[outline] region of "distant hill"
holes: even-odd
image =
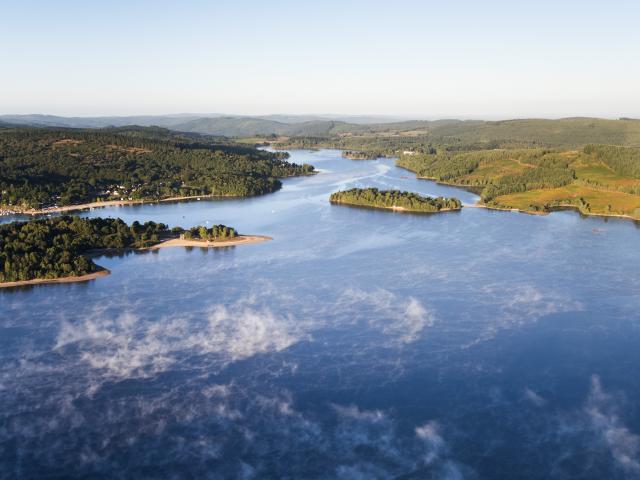
[[[433,125],[428,129],[429,135],[436,141],[444,143],[457,142],[463,144],[488,144],[492,143],[507,144],[530,144],[544,146],[578,146],[595,143],[636,146],[640,146],[640,121],[634,120],[614,120],[590,118],[568,118],[555,120],[543,119],[521,119],[501,121],[475,122],[458,122]]]
[[[350,115],[333,115],[329,114],[321,115],[290,115],[274,114],[272,115],[268,115],[258,116],[257,118],[268,120],[272,120],[283,123],[298,123],[318,121],[337,121],[361,125],[385,123],[396,122],[406,120],[398,117],[382,116]]]
[[[241,136],[268,135],[272,134],[283,135],[291,125],[289,124],[271,120],[249,117],[220,117],[218,118],[203,118],[193,119],[176,125],[172,127],[179,131],[200,133],[205,134],[229,136]]]
[[[237,137],[259,135],[311,136],[319,136],[326,137],[354,130],[359,130],[361,126],[344,122],[329,120],[317,120],[291,123],[287,123],[258,117],[219,117],[217,118],[202,118],[189,121],[170,127],[178,131]]]
[[[0,115],[0,124],[24,125],[40,127],[89,128],[122,127],[127,126],[157,126],[179,131],[220,136],[241,137],[260,135],[306,136],[329,137],[346,133],[366,133],[420,130],[426,130],[442,124],[461,123],[457,120],[424,121],[420,120],[394,121],[393,117],[371,116],[290,115],[238,116],[215,114],[200,115],[192,114],[132,116],[77,117],[67,117],[37,114],[29,115]]]
[[[48,127],[89,128],[116,127],[133,125],[142,126],[157,126],[170,128],[193,121],[204,121],[214,119],[226,119],[216,128],[230,130],[226,125],[243,120],[253,120],[257,130],[249,134],[257,134],[260,129],[270,134],[275,132],[271,131],[279,124],[294,124],[335,121],[360,125],[388,122],[398,120],[391,117],[377,116],[306,115],[284,115],[280,114],[257,116],[228,115],[215,113],[211,114],[185,114],[161,115],[114,116],[82,117],[69,117],[39,114],[13,115],[0,115],[0,122],[19,125]],[[271,125],[272,128],[262,128],[261,125]]]
[[[640,121],[629,119],[566,118],[564,119],[518,119],[501,121],[453,120],[423,121],[411,121],[365,125],[342,125],[333,129],[333,133],[349,133],[344,139],[346,143],[341,148],[361,149],[357,142],[376,143],[385,143],[391,145],[405,144],[411,150],[411,144],[432,144],[457,146],[468,149],[481,148],[507,148],[529,146],[554,147],[577,147],[592,143],[633,146],[640,146]]]
[[[50,115],[33,114],[29,115],[0,115],[0,121],[11,124],[46,127],[89,128],[118,127],[131,125],[144,126],[157,126],[170,128],[177,124],[201,117],[200,115],[185,114],[153,116],[116,116],[94,117],[66,117]]]
[[[275,135],[291,137],[341,138],[354,138],[350,143],[338,146],[350,149],[361,149],[357,141],[363,140],[399,144],[411,149],[413,144],[434,143],[452,145],[478,146],[484,148],[499,148],[512,146],[576,146],[594,143],[640,146],[640,120],[628,119],[613,120],[592,118],[538,119],[519,119],[500,121],[460,120],[455,119],[391,121],[385,117],[353,117],[327,118],[311,115],[303,116],[287,115],[246,116],[182,114],[178,115],[91,117],[63,117],[47,115],[0,115],[0,125],[14,124],[44,127],[87,128],[119,127],[132,125],[145,126],[157,126],[181,132],[231,137],[243,137]],[[376,118],[387,119],[378,123],[369,123]]]

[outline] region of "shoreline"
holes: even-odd
[[[617,218],[629,220],[636,222],[640,222],[640,219],[629,215],[586,212],[581,211],[576,205],[559,205],[552,207],[547,211],[537,211],[514,208],[491,206],[479,203],[471,205],[464,205],[463,208],[479,208],[491,210],[519,213],[530,215],[544,216],[549,215],[555,212],[566,211],[574,211],[579,214],[586,217]]]
[[[543,216],[559,211],[572,210],[584,216],[591,216],[605,218],[618,218],[630,220],[636,222],[640,222],[640,219],[626,214],[584,212],[574,205],[559,205],[551,207],[548,211],[539,211],[527,210],[516,208],[490,206],[482,203],[479,199],[478,202],[472,205],[463,205],[463,208],[482,208],[490,210],[502,211]],[[473,189],[477,187],[445,182],[441,182],[434,178],[416,175],[416,179],[432,181],[437,184],[461,189],[476,194],[479,194]],[[404,170],[412,171],[407,169]]]
[[[463,208],[474,208],[491,210],[508,212],[519,213],[530,215],[534,215],[543,216],[548,215],[553,212],[535,211],[531,211],[514,208],[491,206],[480,203],[468,205],[463,205]]]
[[[56,207],[51,207],[40,209],[25,209],[20,207],[4,205],[0,205],[0,216],[9,215],[28,215],[32,216],[85,210],[89,210],[95,208],[103,208],[113,206],[125,206],[149,204],[156,204],[166,202],[176,202],[206,199],[238,199],[251,198],[264,195],[275,192],[280,189],[273,190],[253,195],[213,194],[201,195],[176,196],[159,199],[112,200],[92,202]],[[317,174],[317,170],[312,172],[287,176],[279,178],[294,178],[300,176],[311,176]]]
[[[429,177],[421,176],[416,175],[416,179],[425,180],[431,181],[437,184],[461,189],[479,196],[482,189],[483,188],[471,185],[458,184],[449,182],[441,181],[433,177]],[[403,167],[397,167],[402,168],[415,174],[412,170],[407,169]]]
[[[213,195],[181,196],[165,198],[157,200],[110,200],[98,202],[92,202],[81,204],[47,208],[43,209],[17,210],[7,207],[6,211],[11,212],[16,215],[43,215],[53,213],[59,213],[92,209],[95,208],[103,208],[113,206],[124,206],[148,204],[167,202],[175,202],[204,199],[223,198],[248,198],[248,197],[237,195]]]
[[[0,282],[0,288],[11,288],[25,286],[62,283],[76,283],[89,281],[105,276],[110,275],[110,270],[99,266],[97,267],[101,270],[80,276],[73,276],[50,279],[35,279],[10,282]]]
[[[347,202],[335,201],[330,200],[330,203],[334,205],[341,205],[351,207],[363,208],[381,210],[390,210],[395,212],[417,214],[435,214],[440,213],[460,211],[463,208],[457,209],[447,208],[434,211],[412,210],[405,207],[397,206],[376,206],[356,204]]]

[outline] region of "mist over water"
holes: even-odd
[[[584,218],[570,211],[541,216],[473,209],[434,215],[415,215],[329,205],[329,193],[354,186],[404,189],[435,196],[456,196],[469,205],[478,198],[469,192],[415,179],[412,173],[396,168],[392,160],[354,161],[340,158],[340,151],[291,151],[293,162],[314,164],[321,172],[317,176],[284,180],[283,190],[257,198],[104,208],[81,215],[119,217],[127,222],[151,220],[182,226],[222,223],[236,227],[241,233],[270,235],[274,241],[223,249],[168,249],[95,259],[112,274],[89,283],[52,285],[0,292],[0,478],[82,477],[149,478],[404,478],[409,479],[640,478],[640,378],[635,373],[640,365],[640,228],[628,220]]]

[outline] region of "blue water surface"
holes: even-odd
[[[583,217],[571,211],[542,216],[469,208],[460,212],[420,215],[330,205],[329,193],[352,186],[405,189],[434,196],[456,196],[469,206],[478,199],[473,193],[420,180],[387,159],[356,161],[341,158],[339,151],[291,151],[293,162],[316,165],[319,175],[285,180],[282,191],[249,199],[197,201],[95,209],[81,215],[119,217],[127,222],[152,220],[180,226],[221,223],[236,227],[241,233],[270,235],[274,241],[222,249],[169,249],[95,258],[112,274],[87,283],[51,285],[0,291],[0,478],[92,478],[517,479],[640,479],[640,229],[633,221]]]

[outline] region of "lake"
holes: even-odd
[[[584,218],[572,211],[543,216],[470,208],[460,212],[420,215],[329,205],[329,193],[353,186],[403,189],[434,196],[456,196],[469,205],[478,200],[475,194],[415,178],[413,173],[394,167],[394,160],[356,161],[341,158],[339,150],[291,151],[291,161],[314,164],[319,175],[284,180],[281,191],[260,197],[95,209],[81,215],[119,217],[127,222],[151,220],[184,227],[222,222],[244,233],[269,235],[275,240],[258,244],[209,250],[173,248],[94,259],[112,274],[88,283],[51,285],[0,291],[0,478],[109,478],[508,479],[640,478],[640,227],[623,219]]]

